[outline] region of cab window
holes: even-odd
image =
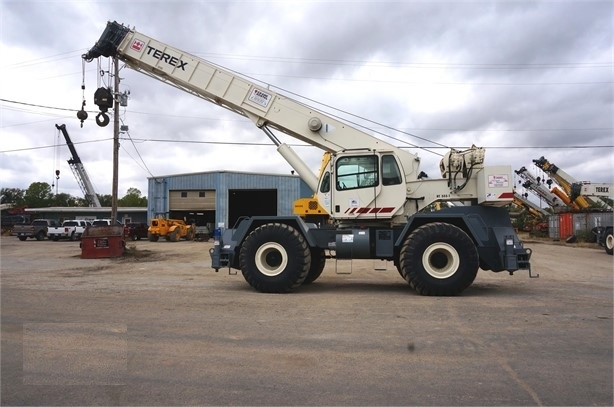
[[[378,157],[375,155],[369,155],[367,156],[356,156],[344,157],[337,160],[336,165],[336,185],[338,190],[343,190],[378,186],[379,181],[378,172]]]
[[[323,174],[322,181],[320,187],[320,192],[322,193],[326,193],[330,192],[330,172],[327,171],[324,175]]]
[[[397,185],[402,183],[402,179],[400,170],[396,161],[393,155],[384,155],[382,158],[382,183],[384,186],[391,185]]]

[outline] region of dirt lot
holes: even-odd
[[[128,242],[136,255],[121,259],[81,260],[79,242],[19,241],[13,237],[1,237],[1,405],[479,405],[613,405],[613,258],[596,247],[569,247],[541,242],[526,243],[533,249],[533,269],[541,278],[531,280],[525,271],[514,275],[480,272],[473,286],[460,297],[444,298],[421,297],[414,293],[390,264],[386,271],[373,269],[383,264],[370,261],[329,262],[321,279],[295,293],[283,295],[258,294],[238,275],[210,270],[209,242]]]

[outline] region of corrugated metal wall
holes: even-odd
[[[298,176],[288,175],[262,174],[220,171],[214,172],[173,175],[148,179],[148,220],[160,214],[165,215],[172,209],[170,195],[170,191],[185,191],[216,190],[216,225],[223,222],[228,228],[228,190],[237,189],[251,190],[264,189],[277,189],[277,200],[278,216],[292,215],[293,205],[294,200],[303,197],[309,197],[314,194],[309,188]]]

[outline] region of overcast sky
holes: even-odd
[[[308,103],[368,127],[374,134],[398,146],[408,146],[422,158],[422,171],[439,178],[438,162],[448,147],[465,148],[474,144],[486,148],[486,165],[510,164],[514,170],[524,166],[537,176],[544,176],[531,161],[544,156],[579,181],[614,182],[613,90],[614,74],[614,2],[610,1],[365,1],[176,1],[1,0],[0,53],[0,187],[26,188],[34,181],[57,185],[56,191],[83,196],[67,163],[70,153],[54,124],[65,124],[98,194],[111,194],[112,177],[112,125],[102,128],[95,123],[94,90],[108,84],[108,76],[101,77],[97,71],[110,69],[107,60],[85,64],[85,80],[81,56],[98,40],[108,20],[114,20],[161,41],[271,85],[283,93],[303,96]],[[146,196],[148,176],[223,170],[289,174],[291,169],[264,134],[246,119],[125,67],[121,71],[121,91],[130,91],[129,105],[122,109],[121,120],[130,130],[121,135],[119,182],[119,197],[134,186]],[[281,140],[290,143],[316,173],[319,169],[322,151],[280,135]],[[82,129],[76,116],[84,95],[90,114]]]

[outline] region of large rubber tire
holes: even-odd
[[[18,236],[18,239],[21,241],[26,241],[27,239],[27,237],[25,236]]]
[[[311,251],[311,265],[307,275],[302,285],[313,283],[322,273],[326,262],[326,258],[324,250],[317,248],[313,248]]]
[[[606,253],[610,255],[613,255],[614,251],[614,236],[612,233],[608,233],[605,238],[604,244]]]
[[[170,234],[170,241],[175,242],[179,241],[180,236],[180,232],[178,227],[171,231]]]
[[[479,267],[479,258],[475,245],[469,236],[461,229],[453,225],[445,223],[429,223],[418,228],[411,233],[404,242],[400,254],[400,274],[420,295],[447,296],[458,295],[473,283]]]
[[[148,240],[151,242],[157,242],[159,240],[159,236],[154,234],[152,234],[148,232]]]
[[[258,291],[270,293],[284,293],[293,291],[303,283],[311,267],[311,257],[309,248],[303,236],[295,229],[289,225],[277,223],[269,223],[261,226],[253,230],[245,239],[240,251],[239,260],[242,273],[247,282]]]
[[[190,241],[194,240],[195,234],[195,229],[191,227],[190,226],[187,230],[187,232],[185,238],[186,241]]]

